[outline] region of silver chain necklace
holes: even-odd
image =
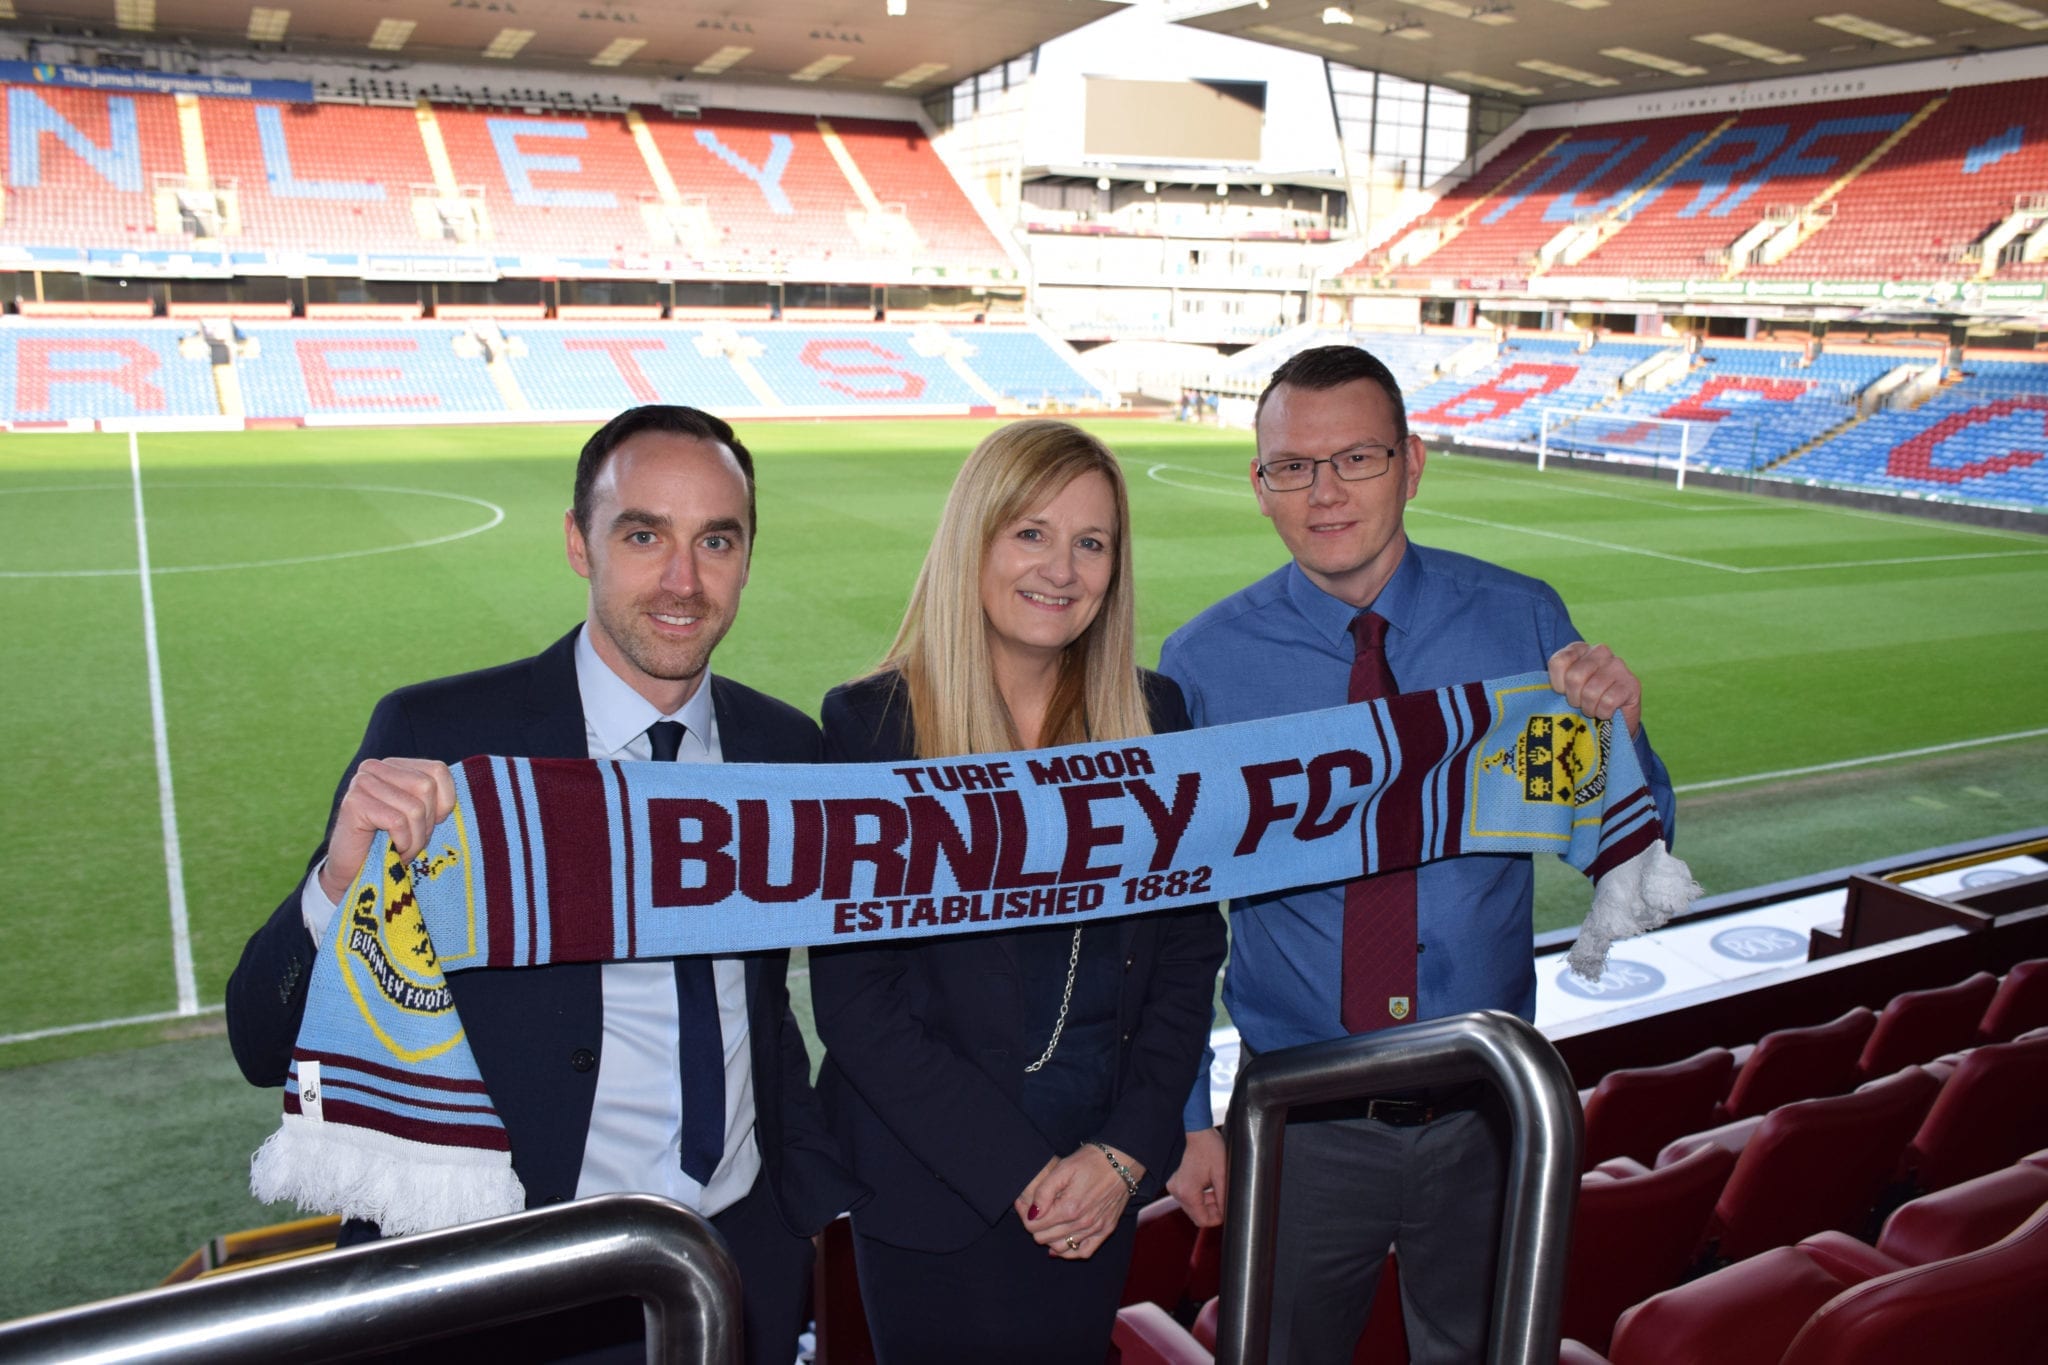
[[[1077,971],[1078,956],[1082,938],[1082,927],[1078,925],[1073,932],[1066,978],[1060,1008],[1050,1040],[1042,1055],[1036,1061],[1023,1068],[1027,1074],[1038,1072],[1052,1057],[1060,1041],[1068,1014]]]

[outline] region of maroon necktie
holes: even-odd
[[[1408,868],[1353,880],[1345,886],[1340,1010],[1343,1027],[1350,1033],[1368,1032],[1404,1022],[1415,1016],[1417,933],[1415,869]],[[1357,644],[1347,699],[1355,703],[1395,695],[1397,687],[1383,651],[1388,622],[1376,613],[1360,612],[1349,626]]]

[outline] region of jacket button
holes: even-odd
[[[580,1073],[586,1073],[592,1070],[596,1064],[596,1058],[593,1052],[586,1048],[578,1048],[571,1054],[570,1063],[575,1070]]]
[[[1131,971],[1135,962],[1135,955],[1127,956],[1123,969],[1127,972]]]

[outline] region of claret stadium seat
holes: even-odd
[[[1759,1039],[1739,1068],[1719,1117],[1735,1119],[1761,1115],[1788,1101],[1842,1093],[1856,1082],[1855,1063],[1874,1025],[1875,1014],[1860,1005],[1827,1024],[1776,1031]]]
[[[2015,964],[2000,981],[1999,987],[1978,1026],[1979,1040],[1992,1043],[2007,1042],[2030,1030],[2048,1025],[2048,959],[2035,959]]]
[[[1902,1068],[1972,1045],[1978,1025],[1997,991],[1997,979],[1987,972],[1980,972],[1951,986],[1902,993],[1892,999],[1880,1014],[1857,1062],[1859,1080],[1887,1076]]]
[[[1735,1262],[1828,1228],[1860,1232],[1882,1191],[1893,1178],[1903,1150],[1934,1100],[1940,1085],[1926,1072],[1915,1066],[1846,1095],[1782,1105],[1765,1117],[1743,1149],[1715,1207],[1708,1234],[1718,1259]]]
[[[1696,1258],[1708,1217],[1737,1160],[1734,1152],[1708,1144],[1669,1165],[1651,1171],[1628,1158],[1618,1158],[1582,1178],[1561,1318],[1563,1333],[1604,1351],[1609,1343],[1615,1321],[1624,1309],[1678,1283]]]
[[[1711,1123],[1714,1105],[1728,1094],[1734,1059],[1726,1049],[1715,1047],[1663,1066],[1626,1069],[1610,1072],[1583,1097],[1585,1120],[1584,1164],[1588,1170],[1613,1157],[1626,1156],[1648,1164],[1671,1139],[1699,1130]]]
[[[2048,1144],[2048,1039],[1982,1045],[1966,1054],[1948,1079],[1905,1151],[1905,1172],[1917,1189],[1938,1190],[2005,1166]]]
[[[1869,1280],[1832,1299],[1808,1320],[1784,1352],[1781,1365],[1926,1365],[1929,1361],[2014,1362],[2040,1360],[2048,1330],[2048,1208],[2042,1208],[2008,1236],[1980,1250]]]

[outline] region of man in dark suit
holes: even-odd
[[[753,461],[726,422],[694,409],[654,405],[624,412],[589,439],[577,466],[573,508],[564,516],[567,559],[590,586],[586,622],[534,658],[400,689],[378,702],[306,876],[250,940],[227,989],[227,1026],[238,1063],[254,1085],[284,1084],[318,941],[377,831],[387,831],[402,854],[416,852],[454,801],[448,765],[473,755],[805,763],[819,760],[818,727],[790,706],[709,671],[710,654],[733,620],[747,576],[755,524]],[[811,1235],[865,1193],[845,1169],[816,1109],[805,1048],[788,1006],[785,951],[739,957],[458,972],[448,978],[476,1058],[505,1126],[529,1208],[615,1190],[660,1193],[705,1213],[732,1249],[742,1275],[748,1361],[790,1365],[805,1318]],[[518,1354],[534,1359],[637,1340],[640,1313],[630,1304],[613,1311],[562,1315],[517,1333]],[[367,1225],[350,1225],[344,1242],[376,1235]]]

